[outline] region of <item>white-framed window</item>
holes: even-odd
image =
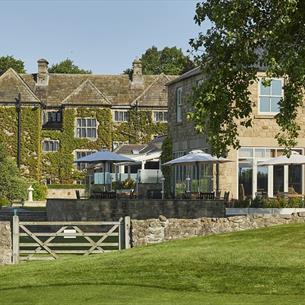
[[[128,111],[120,110],[115,110],[114,113],[114,121],[117,122],[128,122],[129,120],[129,113]]]
[[[97,122],[96,118],[76,118],[76,131],[75,136],[78,138],[91,138],[96,139],[97,137]]]
[[[182,87],[180,87],[176,89],[176,121],[178,122],[182,122]]]
[[[259,81],[259,113],[262,114],[272,114],[270,115],[277,114],[279,111],[279,102],[280,100],[283,96],[283,80],[281,79],[270,79],[269,82],[270,82],[267,86],[264,84],[264,80],[262,77]]]
[[[75,153],[75,160],[77,160],[83,157],[87,156],[96,152],[96,150],[76,150]],[[76,163],[76,168],[79,170],[83,170],[87,168],[88,167],[88,163]]]
[[[42,151],[45,152],[57,152],[59,149],[59,141],[57,140],[53,140],[45,139],[44,141],[43,139],[42,146]]]
[[[156,122],[167,122],[167,116],[168,112],[166,111],[154,111],[153,114],[153,121]]]

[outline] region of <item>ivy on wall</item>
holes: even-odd
[[[81,107],[77,108],[65,108],[63,111],[63,122],[62,131],[56,130],[43,130],[42,134],[42,138],[45,139],[59,140],[60,144],[60,148],[58,152],[42,153],[43,172],[43,176],[49,178],[54,182],[65,183],[71,183],[75,180],[83,178],[83,173],[77,170],[74,164],[75,156],[74,151],[82,149],[93,150],[99,150],[103,148],[111,149],[112,142],[111,141],[112,121],[111,110],[108,108],[90,108]],[[98,123],[98,138],[95,140],[75,137],[75,122],[77,117],[92,117],[97,119]]]
[[[109,108],[91,108],[83,107],[73,108],[67,107],[63,109],[63,118],[62,129],[58,130],[46,130],[41,128],[42,109],[39,107],[28,106],[30,107],[22,107],[22,132],[21,153],[22,171],[24,175],[39,181],[46,178],[50,178],[53,183],[60,183],[64,184],[71,183],[75,180],[82,179],[84,174],[76,169],[74,162],[75,156],[74,150],[99,150],[103,148],[112,149],[112,141],[126,141],[130,143],[146,143],[150,141],[154,135],[164,135],[167,131],[167,123],[155,123],[152,119],[152,111],[146,110],[137,111],[133,109],[129,111],[129,122],[119,123],[113,123],[111,109]],[[15,106],[4,106],[0,108],[0,141],[4,143],[7,150],[11,156],[16,158],[17,154],[17,114]],[[97,119],[98,123],[98,138],[95,140],[75,137],[75,122],[77,117],[93,117]],[[59,140],[60,148],[58,152],[42,152],[42,143],[43,139]]]
[[[40,107],[27,106],[23,106],[21,112],[21,164],[21,171],[24,176],[40,180],[41,176],[41,162],[40,158],[41,154],[41,144],[40,146],[41,130],[41,112]],[[7,106],[5,107],[0,107],[0,141],[3,142],[7,151],[13,158],[17,159],[17,132],[18,128],[16,107],[12,106]]]
[[[167,134],[167,123],[153,122],[152,117],[152,111],[146,110],[137,111],[136,109],[131,109],[133,110],[129,110],[129,121],[122,123],[115,123],[114,126],[113,137],[113,141],[121,141],[128,142],[132,144],[139,143],[139,144],[148,143],[152,139],[154,135],[163,135]]]

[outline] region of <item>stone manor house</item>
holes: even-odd
[[[304,166],[300,165],[270,166],[259,166],[257,162],[283,155],[283,149],[279,147],[275,136],[279,130],[275,117],[279,110],[278,102],[283,95],[283,79],[272,79],[269,87],[264,86],[261,79],[266,75],[260,71],[258,75],[259,81],[250,86],[253,114],[253,126],[249,128],[239,126],[238,131],[241,148],[237,150],[230,149],[228,157],[232,162],[219,165],[219,185],[221,192],[230,191],[230,197],[242,199],[246,197],[254,198],[258,194],[263,194],[273,197],[278,193],[291,191],[301,194],[304,190]],[[191,106],[187,101],[194,87],[204,81],[199,69],[195,68],[179,77],[168,83],[169,104],[168,109],[169,131],[173,144],[173,157],[181,156],[196,148],[209,152],[209,146],[205,134],[197,134],[194,130],[194,124],[186,119],[187,112],[193,111]],[[201,191],[210,191],[215,190],[215,166],[201,165],[200,169],[201,183]],[[301,127],[297,146],[294,150],[304,155],[305,145],[305,104],[299,111],[298,123]],[[176,190],[179,190],[179,185],[183,185],[188,174],[185,166],[176,167],[175,177]],[[192,180],[197,175],[195,167],[191,175]]]
[[[73,163],[76,159],[101,149],[115,149],[118,145],[126,143],[146,143],[158,135],[163,135],[167,133],[167,92],[166,83],[172,80],[177,76],[159,75],[143,75],[141,63],[138,59],[133,62],[133,74],[131,79],[126,75],[62,74],[48,73],[48,61],[41,58],[38,62],[38,73],[32,74],[18,74],[12,69],[7,70],[0,78],[0,142],[4,143],[8,152],[15,159],[19,150],[17,141],[18,123],[21,122],[21,144],[20,148],[22,172],[27,176],[49,183],[73,183],[83,178],[82,167]],[[21,121],[18,120],[18,95],[21,102]]]

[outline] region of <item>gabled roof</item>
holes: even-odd
[[[16,98],[17,98],[19,93],[21,94],[21,99],[22,103],[40,103],[39,99],[34,93],[23,79],[10,67],[5,73],[0,76],[0,102],[11,103],[15,102]]]
[[[147,87],[144,90],[130,105],[134,106],[138,103],[139,106],[166,106],[167,104],[167,89],[164,85],[175,77],[176,76],[168,76],[166,75],[162,74],[157,76],[155,80]]]
[[[92,82],[88,79],[87,79],[79,86],[69,95],[63,100],[62,104],[65,105],[81,105],[85,104],[90,105],[111,105],[111,103],[104,94],[100,92]]]
[[[161,104],[166,107],[167,103],[167,89],[164,87],[166,82],[177,77],[178,76],[143,75],[144,89],[131,89],[131,82],[128,75],[105,75],[83,74],[65,74],[49,73],[49,77],[48,86],[36,86],[37,74],[20,74],[20,76],[28,85],[35,94],[48,106],[60,106],[65,99],[83,83],[87,80],[91,82],[108,100],[113,106],[130,106],[133,101],[138,97],[142,95],[144,91],[149,93],[151,95],[155,95],[155,99],[149,102],[149,106],[153,106],[153,103],[160,104],[159,99],[164,99]],[[163,83],[163,85],[157,86],[158,81]],[[153,93],[154,88],[157,92]],[[147,88],[151,88],[148,91]]]

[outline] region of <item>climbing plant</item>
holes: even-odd
[[[63,120],[61,129],[42,129],[42,109],[39,107],[29,106],[22,109],[21,170],[22,174],[37,181],[41,181],[48,177],[53,183],[68,184],[84,178],[84,172],[77,169],[74,163],[75,157],[75,150],[99,150],[104,148],[108,149],[112,149],[112,141],[125,141],[131,143],[146,143],[150,141],[154,135],[164,135],[167,131],[167,123],[152,122],[152,112],[147,110],[143,111],[137,111],[133,109],[129,111],[129,122],[117,123],[112,123],[112,114],[110,108],[91,107],[65,107],[63,110]],[[2,106],[0,110],[0,141],[5,143],[6,148],[9,155],[16,159],[17,153],[17,114],[15,106]],[[97,136],[96,140],[75,137],[75,123],[77,117],[92,117],[97,119],[98,123]],[[58,140],[60,144],[58,152],[42,152],[42,143],[43,139]]]

